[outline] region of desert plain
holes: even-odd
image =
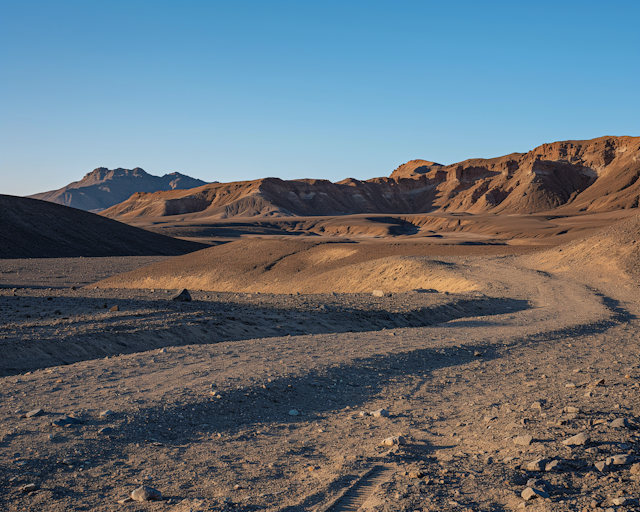
[[[488,161],[472,161],[447,167],[424,161],[403,166],[389,178],[336,186],[302,180],[296,183],[212,184],[193,189],[137,195],[96,215],[34,199],[1,196],[3,219],[0,270],[0,506],[3,510],[350,511],[640,510],[640,222],[637,191],[640,139],[630,137],[574,141]],[[365,199],[343,199],[328,212],[312,204],[322,194],[334,198],[355,191],[376,206],[359,207]],[[152,500],[131,499],[132,491],[147,486]],[[172,300],[185,288],[191,300]]]

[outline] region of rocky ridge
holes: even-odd
[[[208,218],[341,215],[364,213],[424,213],[438,211],[450,212],[527,214],[539,212],[552,212],[566,214],[585,212],[602,212],[638,207],[640,194],[640,137],[603,137],[584,141],[565,141],[542,145],[527,153],[515,153],[494,159],[475,159],[444,166],[429,161],[415,160],[401,166],[388,177],[376,178],[365,181],[348,179],[335,183],[324,180],[307,179],[285,181],[273,177],[245,182],[210,184],[190,190],[135,194],[126,201],[103,212],[104,216],[130,221],[140,218],[180,215],[195,219]]]
[[[204,185],[208,183],[176,172],[157,177],[149,174],[141,168],[127,169],[119,168],[111,170],[104,167],[100,167],[85,175],[83,179],[56,190],[35,194],[27,197],[48,201],[83,210],[95,212],[104,210],[127,199],[136,192],[150,192],[188,189]]]

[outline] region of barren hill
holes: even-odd
[[[476,291],[476,285],[456,272],[452,265],[427,257],[433,253],[427,244],[338,243],[312,240],[251,239],[237,241],[200,251],[112,277],[98,283],[101,288],[186,288],[203,290],[260,293],[348,293],[371,292],[376,289],[394,292],[401,292],[417,289],[434,289],[451,292]]]
[[[602,137],[594,140],[557,142],[543,145],[527,153],[516,153],[493,159],[473,159],[446,166],[423,160],[414,160],[401,166],[387,178],[376,178],[365,181],[347,179],[337,183],[311,179],[284,181],[273,177],[254,181],[206,185],[190,190],[135,194],[127,200],[103,212],[105,216],[129,221],[143,217],[182,215],[193,219],[268,216],[309,216],[369,213],[425,213],[437,211],[453,212],[526,214],[551,211],[569,214],[585,211],[601,212],[638,207],[640,194],[640,137]]]
[[[75,182],[57,190],[35,194],[28,197],[56,203],[88,211],[101,211],[125,200],[137,192],[151,192],[194,188],[206,184],[206,182],[175,172],[160,177],[151,175],[139,167],[131,170],[119,168],[112,170],[100,167],[87,174],[82,180]]]
[[[640,284],[640,214],[629,219],[604,228],[590,235],[551,249],[525,258],[540,268],[554,272],[577,271],[609,280],[612,274],[624,277],[630,283]]]
[[[0,195],[0,210],[2,222],[0,228],[0,258],[54,258],[65,257],[163,255],[171,256],[180,255],[208,247],[202,244],[181,240],[153,233],[87,212],[39,200],[5,195]]]

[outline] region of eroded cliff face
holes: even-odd
[[[107,217],[129,219],[151,216],[184,215],[217,218],[265,216],[310,216],[367,213],[424,213],[438,211],[479,213],[484,212],[523,214],[552,211],[574,212],[581,211],[605,211],[637,207],[640,194],[640,137],[604,137],[586,141],[568,141],[545,144],[527,153],[516,153],[493,159],[472,159],[446,166],[423,160],[413,160],[395,170],[389,178],[376,178],[365,181],[347,179],[337,183],[311,179],[286,181],[274,178],[243,182],[212,184],[189,190],[137,194],[104,212]]]

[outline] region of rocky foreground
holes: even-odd
[[[3,351],[25,364],[24,354],[47,340],[52,360],[66,349],[51,342],[57,336],[93,351],[102,342],[107,355],[62,366],[47,366],[38,361],[30,371],[15,370],[1,380],[0,469],[0,508],[7,510],[328,510],[573,510],[635,510],[639,507],[640,371],[638,285],[623,281],[579,283],[579,279],[523,268],[515,258],[476,259],[455,262],[461,275],[483,283],[484,293],[462,296],[427,293],[371,297],[274,296],[270,298],[193,293],[193,302],[168,302],[166,291],[5,289],[1,296]],[[241,321],[251,321],[255,300],[261,300],[265,313],[279,301],[291,308],[291,316],[273,316],[269,337],[240,336],[210,344],[187,344],[189,331],[198,343],[206,333],[216,337],[231,325],[240,332]],[[458,314],[423,327],[378,325],[349,332],[340,324],[367,318],[408,319],[421,300],[423,309],[458,308]],[[163,333],[162,344],[143,352],[114,354],[114,345],[149,336],[149,331]],[[461,308],[464,302],[491,306],[484,310]]]

